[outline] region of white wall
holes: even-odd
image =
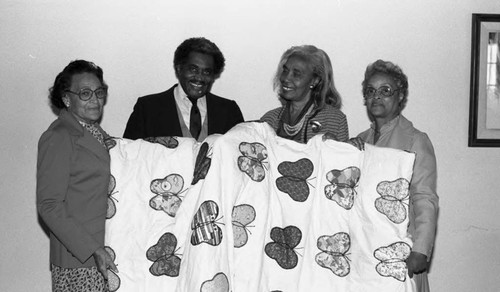
[[[500,2],[496,0],[427,0],[421,1],[399,0],[336,0],[212,1],[192,0],[175,1],[135,0],[108,1],[2,0],[0,4],[0,132],[1,136],[0,153],[0,291],[49,291],[50,283],[48,238],[39,225],[35,207],[36,146],[39,136],[55,118],[48,106],[47,92],[55,77],[69,61],[80,58],[94,61],[104,69],[106,80],[110,87],[110,95],[102,125],[111,135],[120,136],[137,97],[165,90],[175,82],[172,66],[173,52],[180,41],[193,36],[205,36],[219,45],[227,60],[226,70],[214,86],[213,92],[237,100],[247,120],[257,119],[266,111],[277,106],[278,102],[271,88],[271,79],[281,53],[291,45],[313,44],[325,50],[332,58],[337,86],[344,99],[344,111],[348,117],[351,136],[369,127],[360,92],[360,85],[366,65],[379,58],[391,60],[402,66],[410,79],[410,97],[404,114],[420,129],[428,133],[435,146],[439,170],[438,192],[441,199],[439,228],[430,280],[433,291],[497,291],[500,268],[500,199],[500,148],[467,148],[469,106],[471,13],[500,13]]]

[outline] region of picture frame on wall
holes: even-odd
[[[500,147],[500,14],[472,14],[472,33],[471,56],[471,75],[469,121],[469,132],[468,147]]]

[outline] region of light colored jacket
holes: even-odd
[[[373,127],[357,135],[366,142],[378,146],[405,150],[416,154],[412,179],[410,185],[410,189],[409,224],[408,231],[411,235],[414,243],[412,250],[426,255],[429,261],[432,253],[436,233],[438,210],[438,203],[439,199],[436,190],[437,177],[436,160],[432,143],[426,134],[414,128],[412,123],[403,116],[400,115],[382,127],[379,140],[374,144],[374,131]]]

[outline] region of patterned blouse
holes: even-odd
[[[90,124],[79,121],[79,122],[84,128],[85,129],[92,134],[103,147],[107,148],[105,144],[105,140],[110,137],[109,136],[100,126],[99,124]]]

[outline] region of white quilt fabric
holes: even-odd
[[[153,141],[114,139],[110,145],[112,182],[109,191],[106,243],[118,266],[119,274],[110,273],[111,291],[200,291],[204,292],[275,291],[414,291],[414,282],[408,277],[404,261],[411,249],[411,240],[406,232],[408,223],[408,183],[411,179],[414,155],[406,152],[367,145],[363,152],[348,144],[331,141],[323,142],[320,136],[311,139],[308,144],[301,144],[278,137],[266,123],[242,123],[224,135],[211,135],[202,144],[191,139],[164,137]]]

